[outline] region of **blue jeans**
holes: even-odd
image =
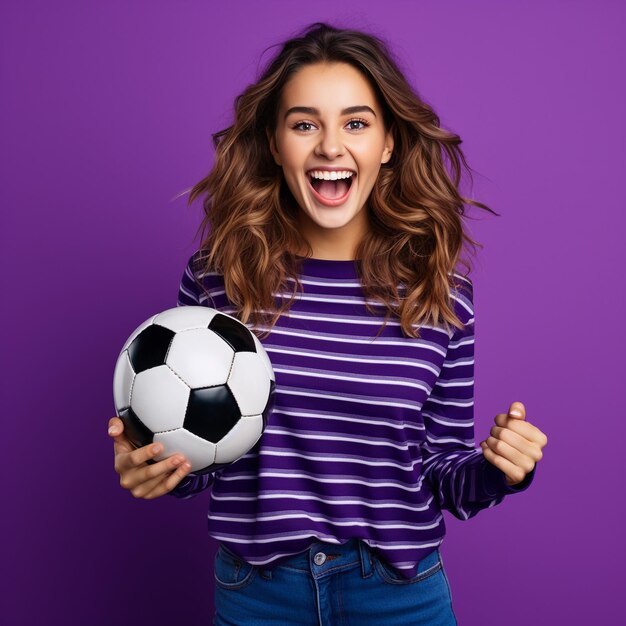
[[[418,563],[417,575],[408,579],[372,553],[367,545],[356,538],[342,545],[314,542],[308,550],[283,560],[273,567],[255,566],[241,559],[220,543],[215,558],[215,626],[287,626],[457,626],[449,585],[438,547]]]

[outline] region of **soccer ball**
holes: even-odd
[[[257,337],[242,323],[232,316],[205,306],[180,306],[153,315],[132,333],[122,348],[114,370],[113,390],[116,413],[123,421],[126,436],[136,448],[160,441],[165,448],[152,462],[159,461],[177,452],[184,454],[191,465],[191,472],[202,474],[214,471],[240,458],[256,444],[266,426],[274,401],[275,378],[269,357]]]

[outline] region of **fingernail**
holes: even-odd
[[[522,417],[522,414],[520,410],[518,409],[513,409],[509,411],[509,414],[518,417]]]
[[[163,448],[162,447],[160,444],[155,444],[152,448],[153,453],[157,454],[157,453],[161,452]]]
[[[114,435],[117,434],[118,430],[116,426],[111,426],[108,430],[108,434],[110,435]]]

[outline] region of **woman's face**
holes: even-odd
[[[281,166],[288,186],[300,208],[299,219],[302,233],[311,245],[316,258],[341,259],[353,259],[356,247],[369,226],[366,204],[382,164],[390,159],[394,141],[390,131],[385,133],[382,111],[378,104],[374,90],[358,70],[346,63],[319,63],[303,67],[284,85],[277,114],[277,126],[274,135],[268,134],[271,151],[277,164]],[[311,182],[311,173],[328,171],[353,172],[349,179]]]

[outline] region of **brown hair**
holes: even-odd
[[[300,285],[298,280],[299,260],[293,251],[312,250],[298,230],[296,201],[270,151],[266,130],[274,131],[282,87],[300,69],[309,64],[343,62],[357,68],[371,84],[383,109],[385,130],[393,129],[394,147],[391,159],[382,166],[367,203],[371,228],[356,249],[357,267],[366,299],[374,299],[386,306],[387,316],[398,315],[404,335],[419,338],[417,323],[462,327],[449,292],[458,288],[453,275],[464,241],[482,247],[463,231],[464,202],[497,214],[487,206],[459,195],[460,162],[472,177],[460,147],[461,137],[439,127],[439,118],[409,85],[384,41],[370,34],[317,22],[307,27],[298,37],[287,40],[256,81],[235,98],[235,121],[231,126],[212,135],[216,153],[214,166],[207,176],[192,187],[188,203],[204,193],[201,245],[197,259],[197,273],[215,271],[223,274],[226,295],[243,323],[270,324],[265,337],[283,312],[289,308]],[[295,280],[291,299],[279,306],[275,298],[288,290],[288,276]],[[449,158],[452,174],[446,169],[445,157]],[[471,265],[461,260],[468,271]]]

